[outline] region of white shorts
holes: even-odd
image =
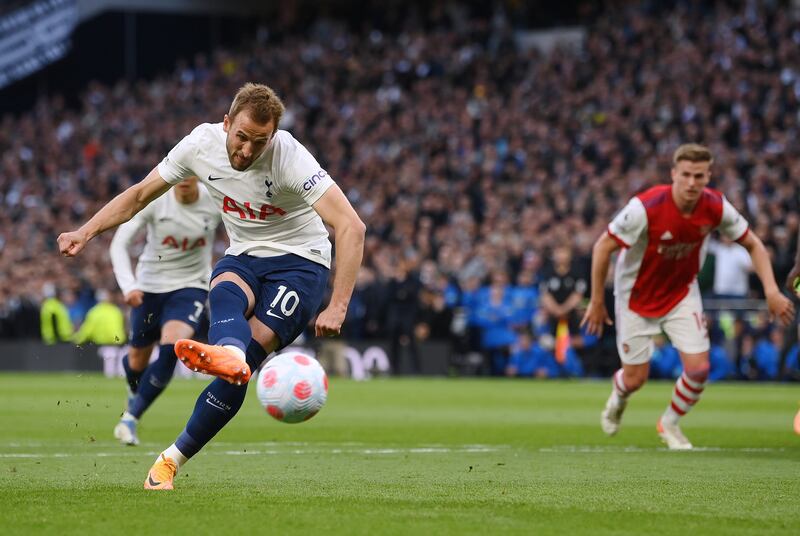
[[[653,352],[652,337],[663,332],[668,336],[673,346],[681,352],[690,354],[706,352],[711,348],[706,323],[703,315],[702,302],[698,286],[693,284],[688,295],[663,317],[653,318],[642,317],[628,308],[628,296],[616,298],[617,349],[623,364],[641,364],[649,362]]]

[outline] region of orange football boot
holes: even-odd
[[[251,374],[249,366],[230,350],[221,346],[206,344],[187,339],[179,339],[174,346],[177,357],[190,369],[212,375],[222,379],[232,384],[241,385],[249,381]]]
[[[161,457],[151,468],[144,483],[144,489],[149,490],[173,490],[173,480],[177,472],[177,464],[170,458],[165,457],[162,452]]]
[[[794,419],[794,430],[796,434],[800,435],[800,410],[799,410]]]

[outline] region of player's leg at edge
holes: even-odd
[[[678,423],[679,419],[689,412],[699,400],[704,390],[708,377],[710,365],[708,351],[692,354],[680,352],[684,370],[676,382],[670,403],[657,423],[657,431],[659,435],[671,450],[689,450],[694,447],[682,432]]]
[[[800,435],[800,411],[799,409],[797,413],[795,416],[793,424],[794,432],[798,435]]]
[[[232,272],[225,272],[214,278],[209,296],[210,314],[209,345],[188,339],[181,339],[175,342],[175,353],[187,368],[218,377],[232,384],[241,385],[249,381],[251,370],[247,363],[246,355],[251,337],[251,330],[246,318],[253,310],[255,303],[255,295],[249,285],[239,276]]]
[[[616,435],[620,427],[622,415],[627,406],[629,396],[642,387],[647,380],[649,372],[649,361],[641,364],[624,364],[612,377],[612,391],[601,414],[601,427],[604,433],[610,436]]]

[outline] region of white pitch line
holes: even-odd
[[[544,453],[563,453],[572,454],[595,453],[636,453],[659,452],[674,452],[665,447],[650,447],[652,448],[629,446],[624,447],[606,446],[587,446],[565,445],[566,446],[548,447],[540,448],[537,452]],[[786,448],[772,448],[768,447],[760,448],[750,448],[746,447],[738,448],[712,447],[696,447],[686,452],[731,452],[754,453],[768,453],[785,452]]]
[[[212,448],[202,451],[206,455],[232,455],[236,456],[263,455],[305,455],[346,454],[369,455],[406,454],[438,454],[461,453],[487,453],[500,451],[506,446],[492,447],[459,446],[450,448],[443,447],[387,448],[322,448],[292,449],[285,450],[271,449],[266,450],[256,449],[228,450],[223,451]],[[158,451],[136,451],[124,449],[116,452],[108,452],[104,451],[96,452],[66,453],[61,452],[53,453],[0,453],[0,458],[44,459],[50,458],[93,457],[104,457],[157,456]]]

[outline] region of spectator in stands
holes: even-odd
[[[784,361],[782,373],[782,378],[789,381],[800,381],[800,346],[796,342],[789,350],[786,355]]]
[[[511,301],[511,290],[506,273],[500,270],[495,270],[491,276],[491,284],[480,289],[480,303],[475,317],[477,326],[481,329],[481,347],[487,359],[491,375],[502,375],[507,367],[510,349],[516,341],[516,335],[513,330],[513,323],[515,319],[516,312]]]
[[[553,378],[561,376],[561,371],[552,354],[540,346],[529,329],[521,329],[518,333],[517,341],[512,349],[509,361],[505,371],[506,376],[513,377]]]
[[[176,66],[174,73],[141,83],[91,84],[80,96],[80,107],[72,110],[61,95],[44,97],[32,110],[0,118],[0,274],[0,338],[38,337],[38,291],[46,280],[79,294],[73,311],[79,319],[93,303],[93,290],[115,284],[105,253],[110,236],[102,237],[78,264],[38,262],[40,252],[53,251],[55,229],[70,228],[105,201],[146,174],[141,162],[154,161],[177,141],[178,133],[200,122],[233,91],[252,78],[275,80],[278,93],[296,94],[286,88],[302,88],[297,99],[288,103],[284,126],[314,153],[323,156],[369,229],[363,268],[374,271],[375,311],[386,311],[388,273],[380,263],[401,251],[435,263],[469,298],[466,281],[480,281],[497,268],[514,282],[533,259],[558,246],[573,245],[579,257],[586,236],[596,237],[623,200],[650,185],[660,169],[667,169],[677,139],[708,140],[717,156],[715,185],[749,221],[775,257],[777,274],[790,249],[784,237],[798,234],[796,179],[800,174],[800,144],[792,143],[800,126],[798,27],[781,2],[692,4],[656,3],[593,10],[582,43],[549,51],[529,50],[503,36],[504,14],[498,9],[496,26],[461,3],[436,18],[419,12],[413,25],[404,20],[376,35],[351,32],[341,20],[307,25],[303,33],[265,32],[243,51],[219,51]],[[388,337],[386,319],[368,312],[347,320],[356,337]],[[463,338],[473,350],[480,347],[473,322]],[[463,309],[471,321],[482,304]],[[585,359],[593,375],[606,370]],[[599,355],[612,356],[613,344]],[[464,304],[448,303],[455,313]]]
[[[45,299],[41,304],[40,315],[41,337],[43,342],[48,345],[70,341],[73,335],[73,326],[69,316],[67,306],[59,299],[57,287],[51,282],[47,282],[43,287],[42,292]]]
[[[74,337],[75,344],[92,343],[96,345],[122,345],[126,342],[125,317],[118,305],[113,302],[111,292],[101,288],[97,293],[96,298],[98,303],[89,310],[83,323]]]
[[[722,346],[713,342],[712,343],[710,348],[709,359],[710,366],[709,375],[709,381],[713,382],[728,379],[735,373],[733,364]]]
[[[654,378],[667,379],[676,379],[681,375],[683,368],[678,351],[669,343],[664,335],[662,334],[653,337],[654,349],[650,364],[650,376]]]
[[[393,373],[397,374],[401,370],[402,356],[406,349],[411,359],[411,371],[418,374],[421,370],[420,358],[417,341],[414,333],[419,307],[419,295],[421,287],[418,275],[410,269],[409,261],[405,260],[398,263],[387,285],[387,293],[386,326],[390,339],[390,360]]]
[[[757,341],[753,349],[752,354],[749,359],[743,362],[743,366],[742,375],[748,379],[759,380],[774,380],[778,378],[784,341],[783,330],[774,328],[768,331],[768,336]]]
[[[548,317],[553,334],[555,335],[559,323],[566,324],[571,335],[579,333],[580,316],[577,311],[584,297],[588,287],[585,271],[573,263],[572,252],[569,246],[560,246],[554,249],[551,264],[544,269],[541,278],[541,307]]]

